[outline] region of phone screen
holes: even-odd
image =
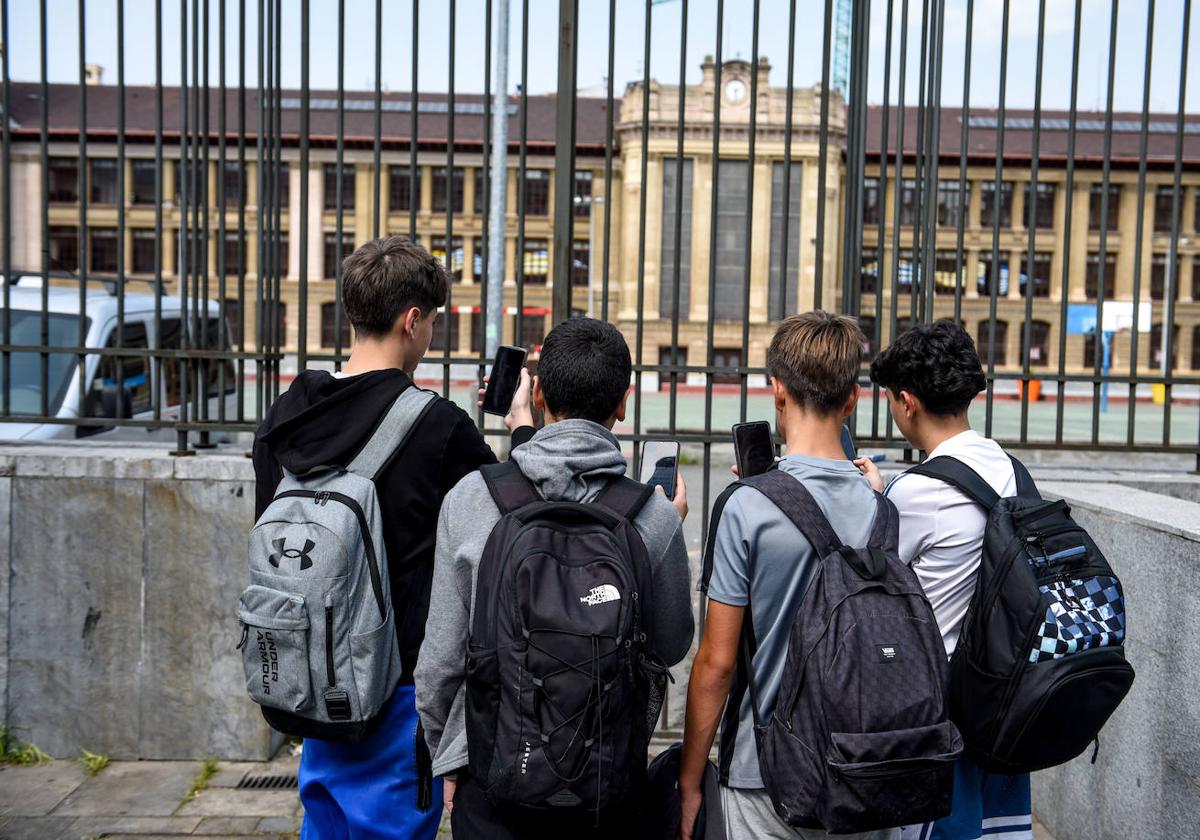
[[[496,360],[492,368],[482,404],[483,411],[494,415],[505,416],[508,412],[520,382],[520,372],[524,364],[526,352],[522,347],[500,346],[497,350]]]
[[[680,447],[676,441],[653,440],[645,442],[643,447],[639,481],[652,486],[661,486],[668,499],[673,499],[675,489]]]
[[[768,470],[774,463],[775,450],[769,423],[764,421],[737,424],[732,428],[739,476],[743,478],[759,474]]]

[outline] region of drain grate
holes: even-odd
[[[298,790],[298,777],[294,774],[248,774],[237,784],[237,789],[268,790]]]

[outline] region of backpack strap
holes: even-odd
[[[867,545],[879,548],[898,545],[899,516],[896,507],[885,495],[876,493],[876,513],[871,533]]]
[[[937,456],[911,468],[906,472],[940,480],[956,488],[977,504],[989,511],[999,502],[1000,496],[978,473],[961,461],[950,456]]]
[[[542,500],[535,487],[521,471],[515,462],[509,460],[504,462],[481,466],[480,471],[491,496],[502,516],[534,503]]]
[[[622,476],[611,481],[597,496],[594,501],[606,507],[617,515],[630,521],[634,520],[654,492],[653,486]]]
[[[818,503],[801,481],[781,470],[773,470],[743,480],[745,484],[758,490],[782,511],[810,543],[819,559],[838,552],[844,543],[833,529]]]
[[[407,442],[413,430],[437,398],[436,394],[411,385],[401,392],[381,419],[367,441],[346,468],[349,472],[374,480],[378,477]]]
[[[1025,465],[1010,454],[1008,455],[1013,466],[1018,496],[1024,498],[1037,499],[1041,498],[1040,494],[1033,479]]]

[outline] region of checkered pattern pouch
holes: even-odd
[[[1083,579],[1056,580],[1039,587],[1047,607],[1042,629],[1035,638],[1029,661],[1034,664],[1063,657],[1084,650],[1123,643],[1125,632],[1125,615],[1123,597],[1119,581],[1114,577],[1099,576]]]

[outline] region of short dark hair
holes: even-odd
[[[790,317],[779,324],[767,352],[767,366],[769,375],[784,385],[788,392],[801,407],[826,415],[842,409],[854,391],[862,361],[865,338],[855,319],[818,310]]]
[[[629,385],[632,367],[629,349],[623,336],[617,328],[607,322],[588,318],[565,320],[553,328],[543,342],[537,372],[547,408],[560,419],[583,419],[602,424],[615,413]]]
[[[938,416],[956,416],[967,410],[975,396],[987,386],[975,344],[970,335],[961,325],[949,320],[914,326],[896,339],[876,357],[871,366],[871,377],[874,382],[898,395],[902,391],[907,391],[919,398],[927,411]]]
[[[394,235],[372,240],[359,247],[343,260],[342,295],[345,312],[357,336],[378,337],[390,332],[398,318],[411,307],[418,307],[424,315],[446,303],[449,279],[443,265],[420,245],[405,237]]]

